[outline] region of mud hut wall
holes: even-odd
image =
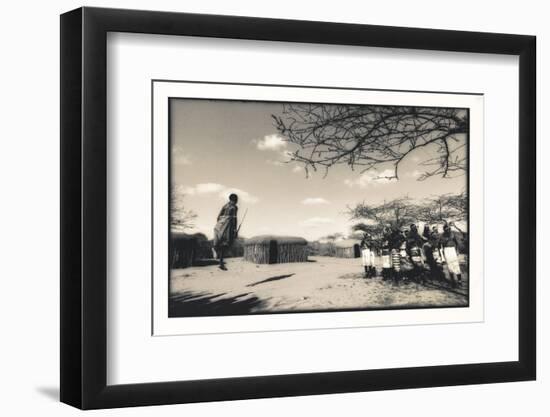
[[[171,243],[171,268],[184,268],[192,266],[196,256],[197,244],[196,239],[188,238],[183,239],[181,238],[174,238]]]
[[[208,240],[205,235],[199,233],[193,234],[189,234],[177,232],[172,232],[170,236],[170,257],[171,263],[170,267],[175,268],[184,268],[189,267],[195,264],[198,259],[211,259],[213,256],[211,243]]]
[[[308,253],[307,243],[304,239],[298,238],[293,238],[260,236],[245,243],[244,254],[244,260],[260,264],[300,262],[306,262]]]
[[[266,244],[262,244],[256,243],[252,244],[248,244],[244,246],[244,259],[247,261],[259,264],[265,264],[269,263],[270,257],[270,246],[268,241]]]
[[[303,262],[307,262],[308,256],[308,252],[307,245],[303,245],[294,243],[278,243],[278,254],[277,263]]]
[[[353,246],[345,247],[336,247],[335,249],[335,253],[336,257],[343,258],[357,258],[360,256],[360,252],[358,249],[358,245],[351,245]]]

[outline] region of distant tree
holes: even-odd
[[[382,233],[384,226],[379,223],[369,224],[362,222],[354,224],[351,228],[352,232],[357,233],[363,237],[367,234],[373,237],[378,235]]]
[[[349,239],[357,240],[361,240],[365,237],[366,233],[361,231],[352,231],[348,236]]]
[[[311,245],[312,250],[316,255],[325,256],[336,256],[336,249],[335,242],[340,239],[344,237],[343,233],[336,232],[338,233],[333,233],[320,238],[315,244]]]
[[[348,214],[352,220],[368,220],[375,223],[380,227],[388,226],[400,228],[404,226],[418,221],[420,206],[407,196],[378,204],[372,204],[360,203],[353,207],[349,208]]]
[[[468,210],[467,205],[467,197],[465,192],[457,194],[445,194],[426,199],[419,208],[419,220],[429,223],[462,221],[466,219]]]
[[[342,164],[365,171],[372,169],[391,167],[393,174],[386,178],[399,179],[399,167],[403,160],[413,153],[418,157],[422,158],[419,163],[426,171],[417,179],[422,180],[432,176],[440,176],[445,178],[464,173],[466,169],[466,139],[469,124],[467,110],[460,109],[425,107],[365,105],[302,104],[285,104],[281,115],[272,115],[275,127],[288,142],[297,145],[298,149],[290,155],[290,160],[303,163],[306,171],[324,169],[326,175],[330,167]],[[426,153],[415,152],[421,148],[427,149]]]
[[[458,194],[450,195],[447,201],[448,206],[452,208],[456,214],[453,221],[462,221],[466,219],[468,215],[468,198],[465,191]]]
[[[369,238],[374,242],[377,247],[381,247],[381,245],[383,238],[384,225],[380,223],[369,224],[362,222],[354,224],[351,228],[351,230],[356,233],[362,234],[361,239],[367,235],[371,237]]]
[[[344,235],[341,233],[337,232],[337,233],[330,234],[325,236],[321,238],[321,240],[334,241],[338,239],[343,238]]]
[[[171,230],[176,231],[183,232],[194,228],[197,215],[191,210],[186,209],[183,201],[186,194],[178,193],[177,189],[173,189],[171,193],[170,204],[170,220]]]

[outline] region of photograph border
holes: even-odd
[[[471,92],[465,93],[454,92],[401,90],[366,88],[353,88],[329,86],[296,85],[249,83],[202,81],[153,79],[151,83],[152,87],[151,102],[152,115],[154,112],[154,84],[158,82],[219,85],[269,87],[280,87],[314,89],[362,91],[381,91],[395,93],[455,94],[457,95],[484,96],[484,94]],[[469,308],[471,299],[470,288],[470,264],[469,259],[465,267],[468,278],[467,303],[463,305],[428,305],[406,306],[368,307],[322,308],[302,310],[264,311],[245,313],[226,314],[231,316],[242,315],[299,314],[318,313],[351,312],[374,311],[434,309],[453,308]],[[168,200],[168,219],[170,219],[172,206],[170,194],[173,180],[172,169],[173,161],[172,144],[173,146],[172,112],[171,108],[173,100],[196,100],[226,102],[273,103],[284,104],[288,103],[303,104],[310,104],[306,101],[296,101],[266,100],[233,99],[225,98],[219,99],[176,96],[168,96],[168,161],[167,165],[169,182],[168,187],[169,191]],[[468,207],[466,217],[467,231],[470,227],[470,152],[471,148],[470,115],[471,109],[451,106],[433,106],[433,108],[452,109],[463,109],[467,111],[468,117],[468,129],[466,145],[467,162],[465,188]],[[168,233],[168,257],[167,261],[170,266],[172,249],[171,226],[167,223]],[[223,314],[170,316],[168,318],[205,317],[227,316]],[[151,311],[152,317],[154,313],[154,274],[152,271],[151,276],[152,306]],[[362,104],[323,102],[319,101],[314,103],[328,105],[354,105],[361,106]],[[421,108],[427,106],[391,104],[382,106],[409,107]],[[154,116],[151,120],[152,129],[151,141],[153,145],[154,139]],[[151,147],[151,166],[154,167],[154,147]],[[154,208],[152,204],[151,209],[151,221],[154,225]],[[151,254],[152,265],[154,262],[154,249],[152,243]],[[168,282],[170,281],[172,267],[168,266]],[[469,239],[466,245],[468,254],[470,247]],[[152,186],[151,193],[152,202],[154,195],[154,190]],[[167,295],[170,299],[170,290]],[[151,173],[154,175],[154,168]]]
[[[533,36],[321,22],[164,12],[93,8],[84,7],[61,15],[60,48],[61,145],[60,150],[61,169],[60,174],[61,191],[60,320],[61,401],[82,409],[90,409],[337,393],[532,380],[536,377],[536,40]],[[154,383],[107,385],[107,72],[107,32],[119,32],[325,44],[514,55],[519,56],[519,179],[519,206],[518,361],[504,362],[262,376]]]

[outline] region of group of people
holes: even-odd
[[[452,287],[458,286],[462,280],[462,276],[459,261],[459,241],[451,226],[464,235],[460,229],[452,223],[444,223],[443,233],[440,233],[437,226],[430,227],[426,224],[421,235],[418,230],[416,224],[411,224],[408,229],[403,230],[396,227],[384,229],[382,235],[379,239],[374,239],[370,234],[366,233],[361,243],[362,259],[366,278],[372,278],[378,275],[377,263],[381,264],[381,275],[384,280],[391,280],[396,284],[402,281],[415,280],[423,283],[428,277],[435,280],[444,280],[443,263],[447,265]],[[376,261],[380,256],[380,262]]]
[[[377,239],[366,232],[361,242],[362,260],[366,278],[376,277],[378,273],[377,263],[381,263],[381,275],[384,280],[391,280],[395,283],[412,279],[423,283],[429,275],[432,279],[444,280],[443,263],[447,265],[452,286],[456,287],[462,278],[458,255],[459,251],[459,241],[451,227],[455,228],[464,238],[464,233],[453,223],[444,223],[443,233],[439,233],[438,226],[431,226],[425,225],[422,234],[419,233],[416,224],[411,224],[409,228],[403,230],[396,227],[386,227]],[[239,228],[237,224],[238,198],[237,194],[231,194],[228,201],[222,208],[218,216],[214,232],[213,248],[215,257],[219,259],[219,269],[227,270],[224,259],[225,253],[238,236]],[[376,262],[379,256],[381,262]]]

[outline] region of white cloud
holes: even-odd
[[[355,187],[364,188],[371,186],[386,184],[396,182],[396,180],[391,178],[394,174],[394,170],[387,169],[379,172],[377,171],[367,171],[356,178],[352,179],[348,179],[344,180],[344,184],[351,188]]]
[[[182,187],[178,187],[180,192],[184,194],[193,196],[206,195],[216,195],[223,200],[227,200],[230,194],[233,193],[237,194],[240,200],[244,202],[253,204],[260,200],[255,196],[246,191],[233,187],[229,187],[222,184],[214,183],[199,183],[192,187],[186,186]]]
[[[200,183],[192,187],[183,187],[183,193],[190,195],[197,195],[210,194],[214,193],[219,192],[225,188],[225,186],[221,184],[215,183]]]
[[[175,164],[184,165],[190,165],[192,164],[192,160],[189,155],[185,153],[183,149],[177,146],[172,149],[173,155],[173,160]]]
[[[218,194],[220,198],[224,200],[228,200],[230,194],[234,193],[238,195],[239,200],[248,203],[253,204],[258,202],[259,200],[257,197],[243,190],[236,188],[226,188],[223,190]]]
[[[302,227],[318,227],[320,226],[334,223],[334,220],[330,218],[320,217],[312,217],[301,222]]]
[[[287,146],[287,142],[279,135],[277,134],[265,135],[262,139],[255,142],[258,149],[264,151],[268,150],[277,151],[284,151]]]
[[[301,201],[303,202],[300,202],[304,205],[316,205],[331,204],[326,199],[319,197],[315,197],[317,198],[307,198]]]
[[[295,173],[301,173],[305,172],[305,171],[304,167],[299,165],[295,165],[292,169],[292,172]]]
[[[196,189],[198,194],[206,194],[218,192],[224,189],[225,187],[224,185],[216,183],[201,183],[196,185]]]

